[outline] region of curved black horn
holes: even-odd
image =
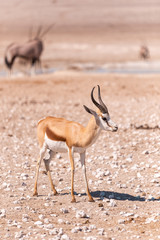
[[[93,92],[95,88],[94,86],[91,92],[91,98],[93,103],[99,108],[102,113],[106,113],[106,109],[102,106],[95,100],[93,96]]]
[[[100,87],[101,86],[97,85],[98,87],[98,96],[99,102],[103,107],[105,110],[106,108],[106,112],[108,112],[108,110],[106,106],[102,100],[101,98]]]

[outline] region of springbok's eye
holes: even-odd
[[[107,118],[106,117],[102,117],[102,120],[107,121]]]

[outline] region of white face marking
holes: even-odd
[[[102,119],[100,116],[100,120],[101,128],[108,131],[116,131],[118,129],[116,124],[111,120],[109,114],[105,113],[106,114],[102,114]]]

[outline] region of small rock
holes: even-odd
[[[104,235],[104,230],[105,229],[101,228],[99,229],[98,230],[98,234],[100,235]]]
[[[58,223],[63,224],[66,222],[62,219],[58,219]]]
[[[61,212],[65,214],[69,212],[68,209],[63,208],[59,210],[61,211]]]
[[[82,228],[81,227],[76,227],[72,229],[71,232],[74,233],[79,233],[77,232],[82,231]]]
[[[119,219],[118,222],[118,224],[124,224],[125,222],[125,220],[123,219]]]
[[[114,199],[110,199],[110,201],[109,206],[113,207],[117,206],[116,201]]]
[[[99,207],[103,207],[103,204],[101,203],[98,204]]]
[[[24,235],[23,231],[19,231],[21,232],[16,232],[15,234],[15,238],[18,238],[19,239],[23,237]]]
[[[70,238],[66,235],[68,234],[65,234],[61,236],[61,240],[70,240]]]
[[[47,229],[53,229],[54,227],[54,225],[52,224],[51,224],[44,225],[44,228]]]
[[[5,209],[1,209],[0,212],[0,218],[5,218],[6,216],[6,210]]]
[[[44,219],[44,215],[41,214],[38,216],[40,220]]]
[[[37,221],[33,224],[37,225],[41,225],[44,224],[40,221]]]
[[[82,210],[78,211],[76,213],[76,218],[88,218],[90,216],[86,216],[88,215]]]
[[[48,234],[53,235],[57,235],[59,233],[59,229],[58,228],[54,228],[48,232],[50,233]]]

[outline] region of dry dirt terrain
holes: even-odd
[[[7,80],[1,80],[1,121],[0,125],[1,133],[1,161],[0,172],[1,186],[0,190],[1,194],[0,225],[1,239],[106,239],[160,239],[160,233],[159,227],[160,221],[160,154],[159,150],[160,144],[159,126],[160,98],[160,87],[159,76],[103,75],[66,72],[67,73],[58,73],[48,76],[40,76]],[[119,128],[118,132],[103,132],[95,145],[89,148],[86,161],[89,183],[95,202],[89,204],[85,191],[85,186],[78,155],[75,155],[76,172],[75,177],[75,191],[77,202],[71,204],[70,187],[70,165],[67,154],[57,154],[51,163],[52,178],[60,195],[53,197],[49,182],[42,163],[38,187],[39,197],[32,197],[33,191],[37,156],[39,151],[36,136],[36,129],[37,121],[45,116],[50,115],[58,116],[79,122],[86,126],[90,116],[83,108],[83,104],[93,108],[90,97],[90,90],[97,84],[101,85],[103,101],[107,104],[112,120],[118,124]]]
[[[91,0],[80,1],[36,0],[21,1],[17,0],[0,0],[0,126],[0,140],[1,144],[0,165],[0,193],[1,197],[0,216],[0,239],[59,240],[123,240],[131,239],[154,240],[160,239],[160,93],[160,74],[145,74],[140,71],[129,75],[126,70],[120,74],[108,74],[104,71],[100,73],[97,69],[107,69],[109,65],[116,64],[120,70],[129,66],[139,68],[145,67],[145,71],[154,66],[159,72],[160,60],[159,28],[160,20],[160,5],[158,0],[135,0],[131,1],[123,0],[117,1],[101,0],[97,1]],[[51,163],[51,174],[59,195],[53,196],[43,161],[41,165],[38,186],[39,197],[33,197],[36,166],[39,150],[36,133],[36,128],[38,120],[46,116],[51,115],[76,121],[85,126],[91,116],[84,110],[83,105],[95,109],[91,101],[90,95],[92,88],[100,84],[103,99],[109,110],[111,118],[119,127],[118,132],[102,132],[96,143],[88,149],[86,157],[86,164],[88,180],[91,192],[95,202],[90,203],[85,192],[85,185],[79,159],[79,155],[75,154],[75,189],[76,203],[71,203],[71,177],[70,164],[67,154],[56,154]],[[20,65],[18,61],[15,62],[12,76],[8,77],[4,61],[5,48],[12,42],[24,42],[28,40],[32,30],[32,37],[41,24],[43,30],[55,22],[54,28],[44,37],[44,51],[42,55],[43,74],[38,74],[29,76],[24,73],[28,67]],[[149,47],[151,58],[145,63],[139,59],[139,48],[143,43]],[[94,97],[97,98],[97,90]]]

